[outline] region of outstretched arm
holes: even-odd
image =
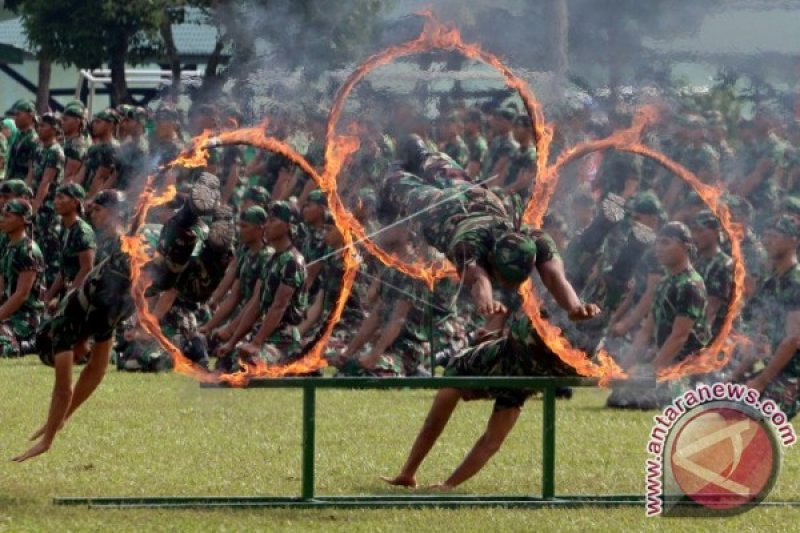
[[[537,266],[540,277],[545,286],[552,295],[558,305],[568,313],[571,320],[584,320],[592,318],[600,313],[600,308],[593,304],[583,303],[578,297],[574,289],[566,277],[563,263],[560,258],[556,257]]]

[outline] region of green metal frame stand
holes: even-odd
[[[555,390],[559,387],[592,387],[597,385],[597,380],[580,378],[515,377],[351,378],[319,378],[298,377],[273,379],[254,380],[249,383],[248,388],[303,388],[302,466],[301,491],[298,497],[221,496],[173,497],[58,497],[53,500],[56,505],[88,506],[94,508],[181,508],[248,507],[351,508],[428,507],[454,508],[459,507],[571,507],[644,506],[644,495],[556,495],[555,487],[556,413]],[[542,448],[542,492],[541,496],[521,495],[465,495],[446,493],[400,495],[395,494],[352,496],[328,496],[315,494],[315,458],[316,390],[320,388],[359,389],[439,389],[443,388],[484,389],[501,387],[543,391]],[[776,503],[772,505],[800,505],[800,502]],[[205,388],[222,388],[217,385],[200,385]]]

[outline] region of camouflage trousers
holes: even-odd
[[[339,373],[336,375],[349,376],[394,377],[401,377],[415,374],[420,367],[427,369],[428,365],[427,357],[429,353],[428,343],[420,340],[414,336],[404,332],[391,344],[384,354],[381,354],[373,368],[365,369],[359,364],[357,356],[338,366]]]
[[[800,380],[796,377],[790,377],[779,374],[765,389],[762,396],[776,402],[790,421],[797,414],[800,407]]]
[[[35,239],[40,248],[45,260],[45,269],[44,273],[47,286],[51,286],[60,270],[60,264],[61,242],[60,238],[61,226],[60,218],[51,207],[46,206],[42,206],[37,213],[34,221]]]
[[[0,357],[14,357],[24,355],[21,351],[21,343],[32,340],[39,325],[39,315],[35,313],[17,313],[0,323]]]
[[[256,357],[269,365],[284,365],[296,360],[301,353],[301,338],[296,326],[285,324],[266,339]],[[225,357],[218,360],[216,368],[224,372],[235,372],[241,370],[241,360],[253,364],[257,363],[254,358],[240,351],[238,347],[233,352]],[[261,325],[259,320],[245,338],[243,344],[250,343]]]
[[[115,347],[115,360],[118,371],[127,371],[156,372],[169,370],[173,367],[173,363],[169,355],[160,346],[156,341],[150,340],[135,340],[131,341],[127,341]]]

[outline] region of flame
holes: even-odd
[[[205,167],[208,161],[210,145],[209,141],[212,137],[212,132],[209,130],[205,130],[198,136],[193,138],[191,148],[185,150],[174,160],[167,165],[168,169],[178,166],[186,168],[196,168]]]
[[[347,135],[338,135],[336,128],[347,98],[355,86],[371,71],[400,57],[439,49],[458,52],[469,58],[481,61],[495,68],[504,78],[508,86],[518,92],[532,121],[537,154],[534,188],[524,213],[525,223],[539,226],[555,189],[560,168],[568,162],[593,152],[610,149],[622,150],[654,159],[691,185],[720,220],[731,241],[735,275],[732,296],[721,331],[709,346],[681,362],[658,372],[658,380],[675,379],[686,374],[713,371],[727,363],[736,344],[743,342],[736,334],[731,335],[732,322],[742,307],[745,270],[741,250],[742,228],[732,223],[727,207],[720,202],[720,190],[704,184],[685,168],[641,143],[642,132],[658,117],[655,107],[644,107],[638,111],[630,128],[615,132],[605,139],[580,144],[562,153],[554,164],[548,166],[549,152],[554,130],[545,121],[541,106],[525,82],[519,78],[496,56],[483,50],[476,44],[465,43],[455,27],[441,23],[431,12],[422,12],[425,19],[423,31],[416,39],[390,47],[368,58],[351,73],[336,95],[326,127],[325,166],[321,174],[288,144],[265,134],[266,121],[257,127],[225,131],[214,137],[207,131],[192,140],[192,147],[167,166],[201,167],[206,165],[210,147],[230,144],[247,144],[283,155],[295,163],[314,180],[326,195],[335,222],[348,245],[343,254],[345,269],[340,294],[318,340],[299,360],[285,366],[270,366],[264,363],[244,364],[240,372],[217,376],[193,364],[161,333],[157,320],[150,312],[144,294],[150,282],[141,270],[148,259],[141,237],[134,234],[124,238],[124,250],[131,256],[132,290],[141,324],[173,357],[176,371],[203,381],[222,381],[234,386],[245,386],[252,377],[271,377],[314,370],[326,365],[322,352],[351,292],[358,264],[352,245],[359,241],[373,255],[385,264],[432,285],[436,280],[455,273],[450,263],[404,262],[380,248],[368,236],[363,226],[344,206],[338,193],[337,178],[344,164],[359,147],[358,129],[350,129]],[[559,329],[543,318],[539,311],[541,303],[528,281],[521,289],[523,308],[547,346],[581,375],[599,377],[602,385],[612,379],[628,377],[606,351],[600,351],[594,364],[586,354],[570,345]],[[168,200],[155,196],[149,187],[139,200],[134,221],[143,221],[149,207]]]

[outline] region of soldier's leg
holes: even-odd
[[[214,175],[207,173],[202,173],[192,187],[185,203],[167,222],[160,232],[157,249],[160,255],[148,264],[148,271],[153,281],[153,287],[161,291],[172,287],[180,274],[184,271],[191,257],[197,241],[198,236],[193,229],[201,216],[209,215],[213,213],[218,204],[220,195],[219,188],[219,181]]]
[[[445,388],[438,391],[426,418],[413,444],[408,457],[399,474],[394,477],[381,477],[389,484],[409,487],[413,488],[417,486],[416,473],[419,467],[427,456],[446,426],[461,397],[461,392],[457,389]]]

